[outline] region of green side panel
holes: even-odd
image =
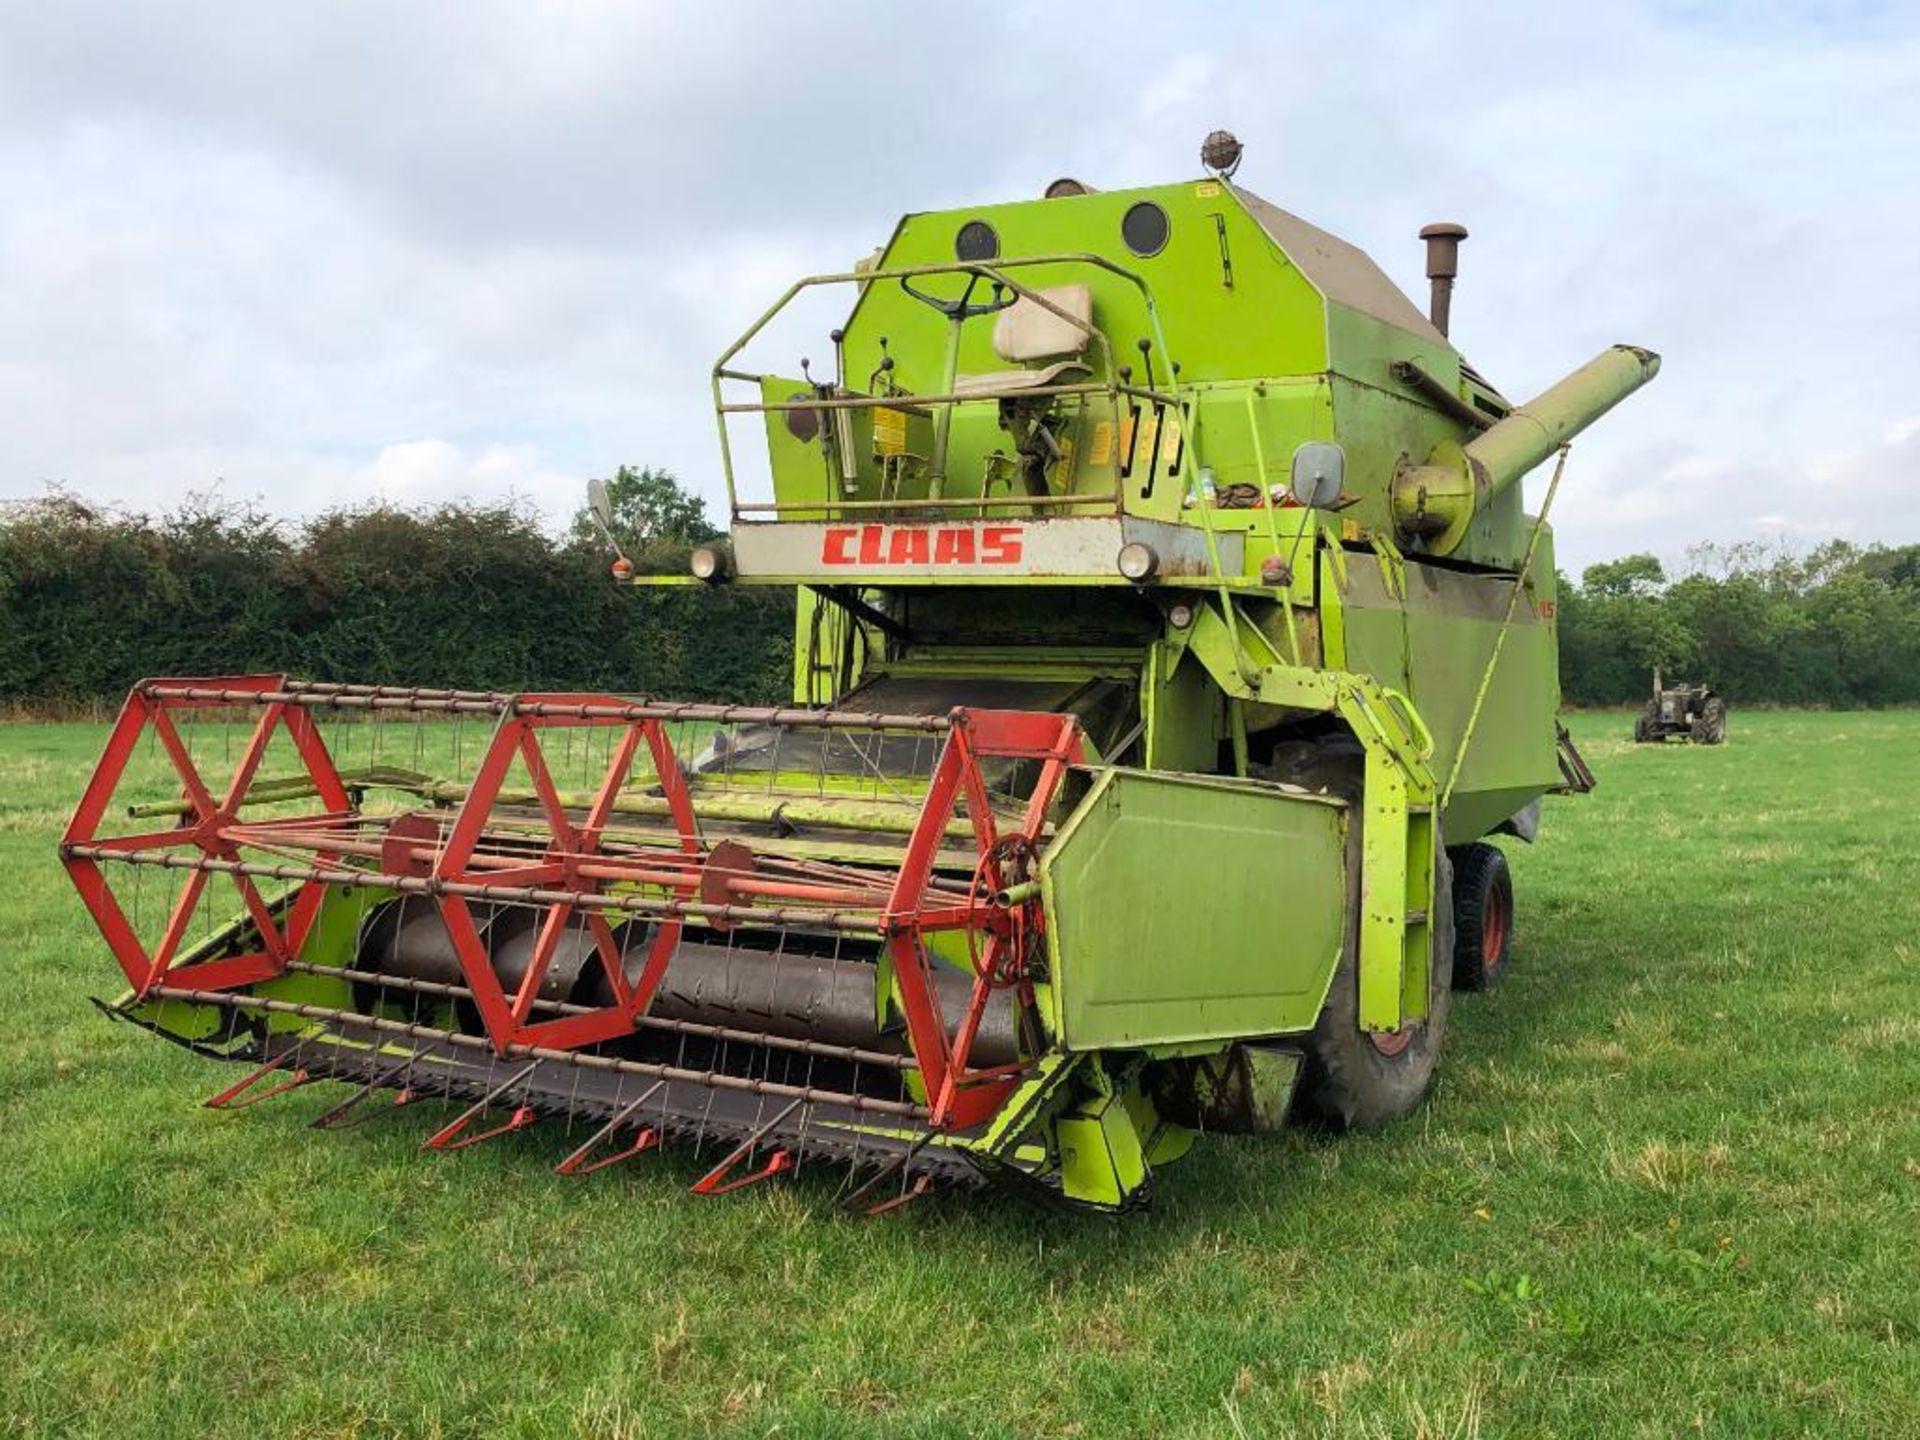
[[[1210,772],[1214,769],[1223,728],[1222,695],[1199,662],[1163,642],[1150,648],[1143,684],[1147,723],[1146,742],[1146,767],[1155,771]]]
[[[1358,503],[1338,514],[1343,526],[1358,525],[1389,537],[1397,532],[1390,504],[1390,481],[1400,463],[1415,463],[1425,458],[1435,444],[1454,431],[1432,410],[1403,395],[1338,376],[1331,382],[1337,439],[1347,452],[1348,492],[1360,498]]]
[[[1452,388],[1459,384],[1460,357],[1453,347],[1336,302],[1326,306],[1331,368],[1346,378],[1395,394],[1406,393],[1404,385],[1391,374],[1391,363],[1403,359],[1415,359],[1430,373]],[[1443,433],[1455,433],[1450,424]]]
[[[1308,1030],[1319,1013],[1341,946],[1347,882],[1342,802],[1294,795],[1258,782],[1116,770],[1104,772],[1046,852],[1042,866],[1052,964],[1051,1021],[1060,1045],[1072,1051],[1280,1034]]]
[[[1515,582],[1510,576],[1466,573],[1410,560],[1404,567],[1406,597],[1398,596],[1374,554],[1348,553],[1345,584],[1337,588],[1345,666],[1409,694],[1435,738],[1433,764],[1438,788],[1445,789],[1478,686],[1492,654]],[[1537,581],[1519,600],[1444,822],[1444,843],[1456,846],[1481,836],[1561,780],[1556,758],[1555,717],[1558,706],[1557,645],[1550,581]],[[1544,541],[1534,569],[1550,577],[1552,560]],[[1337,585],[1331,571],[1322,571],[1323,587]]]
[[[824,503],[834,498],[838,489],[830,451],[816,439],[800,439],[790,426],[788,412],[768,411],[762,416],[767,461],[777,479],[781,501],[794,504],[817,499]],[[774,404],[805,398],[813,389],[804,379],[771,375],[760,378],[760,402]],[[790,518],[824,518],[825,508],[818,512],[796,511]],[[750,447],[741,447],[739,458],[743,464],[752,464]]]
[[[1335,439],[1333,388],[1324,374],[1190,386],[1194,408],[1189,423],[1197,453],[1220,488],[1242,483],[1265,487],[1288,482],[1293,453],[1303,441]],[[1181,510],[1183,487],[1169,486],[1155,496],[1164,503],[1152,504],[1137,493],[1129,495],[1129,509],[1158,519],[1195,521],[1192,513]],[[1266,512],[1220,511],[1213,517],[1217,529],[1247,528],[1256,535],[1266,529]],[[1296,523],[1294,513],[1287,514],[1288,524]]]

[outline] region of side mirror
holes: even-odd
[[[1306,508],[1327,509],[1335,507],[1344,487],[1344,451],[1337,443],[1310,441],[1300,445],[1294,453],[1291,464],[1290,493],[1296,504]]]
[[[625,580],[631,573],[631,566],[613,529],[614,514],[605,480],[595,478],[588,481],[588,505],[589,513],[616,558],[614,569],[615,577]]]
[[[614,515],[606,483],[601,479],[596,478],[588,481],[588,507],[603,531],[611,532],[614,520]]]

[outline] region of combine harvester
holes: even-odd
[[[1106,194],[1062,180],[1036,200],[911,217],[855,272],[801,280],[718,361],[711,374],[734,525],[679,582],[787,587],[798,596],[794,705],[760,710],[598,694],[493,694],[302,683],[279,676],[148,680],[131,694],[60,852],[132,989],[108,1013],[248,1071],[209,1103],[226,1110],[324,1079],[346,1082],[320,1126],[435,1099],[440,1151],[537,1124],[571,1133],[561,1171],[582,1175],[671,1140],[703,1154],[696,1190],[710,1194],[798,1168],[843,1167],[849,1203],[882,1210],[951,1179],[1107,1211],[1134,1207],[1200,1131],[1269,1132],[1300,1116],[1339,1127],[1382,1125],[1422,1103],[1439,1062],[1451,990],[1488,986],[1507,965],[1513,891],[1494,833],[1532,837],[1542,794],[1592,783],[1558,727],[1554,571],[1546,524],[1524,513],[1519,480],[1657,372],[1657,356],[1620,345],[1518,407],[1472,370],[1446,337],[1460,226],[1424,230],[1433,307],[1423,315],[1362,252],[1231,183],[1240,145],[1217,132],[1201,180]],[[830,285],[847,297],[829,379],[751,369],[750,346],[794,300]],[[764,439],[768,485],[734,484],[740,430]]]

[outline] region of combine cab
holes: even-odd
[[[1532,836],[1542,794],[1587,783],[1557,724],[1554,570],[1545,519],[1523,513],[1518,480],[1657,371],[1648,351],[1615,347],[1520,407],[1466,364],[1444,333],[1460,227],[1428,227],[1432,309],[1422,314],[1362,252],[1231,183],[1238,143],[1214,135],[1201,179],[1116,193],[1058,181],[1043,199],[905,218],[868,264],[799,282],[715,364],[711,378],[734,527],[677,582],[788,587],[799,596],[794,704],[753,710],[627,696],[429,691],[251,676],[150,680],[131,695],[61,851],[130,988],[108,1013],[246,1070],[210,1102],[224,1110],[329,1079],[328,1128],[394,1105],[433,1111],[428,1147],[447,1151],[537,1124],[569,1134],[561,1171],[580,1175],[678,1141],[702,1157],[695,1189],[712,1194],[789,1171],[841,1167],[850,1204],[883,1210],[950,1180],[1098,1210],[1131,1208],[1201,1131],[1382,1125],[1419,1105],[1434,1079],[1452,990],[1493,984],[1507,965],[1514,890],[1494,834]],[[829,377],[761,368],[750,356],[791,302],[832,286],[846,298]]]
[[[1655,743],[1681,737],[1695,744],[1716,745],[1723,743],[1726,736],[1726,708],[1724,700],[1707,685],[1663,685],[1660,669],[1655,667],[1651,697],[1635,721],[1633,736],[1636,743]]]

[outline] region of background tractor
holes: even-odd
[[[1664,685],[1660,668],[1654,667],[1651,697],[1635,721],[1633,736],[1636,743],[1663,742],[1677,736],[1695,744],[1718,745],[1725,741],[1727,712],[1724,699],[1706,685]]]
[[[860,266],[795,282],[710,372],[733,526],[680,576],[631,582],[788,587],[798,596],[793,703],[755,710],[613,695],[500,694],[299,683],[276,675],[147,681],[133,693],[62,845],[66,865],[132,986],[109,1013],[251,1069],[214,1099],[224,1109],[329,1077],[352,1085],[320,1122],[337,1125],[377,1098],[453,1106],[428,1145],[444,1150],[559,1117],[583,1124],[560,1169],[583,1174],[674,1139],[708,1156],[694,1189],[712,1193],[797,1168],[844,1164],[854,1204],[885,1209],[947,1179],[1095,1209],[1130,1208],[1201,1131],[1382,1125],[1418,1106],[1434,1081],[1452,992],[1496,982],[1509,960],[1514,888],[1495,835],[1534,838],[1542,795],[1588,783],[1560,729],[1551,533],[1522,503],[1520,479],[1658,371],[1656,355],[1617,345],[1519,406],[1467,363],[1446,333],[1462,227],[1425,229],[1432,304],[1423,313],[1362,251],[1234,184],[1239,142],[1215,133],[1200,178],[1113,193],[1059,180],[1041,198],[907,216]],[[828,365],[773,368],[755,358],[795,307],[838,294]],[[209,907],[210,887],[233,885],[239,917]]]

